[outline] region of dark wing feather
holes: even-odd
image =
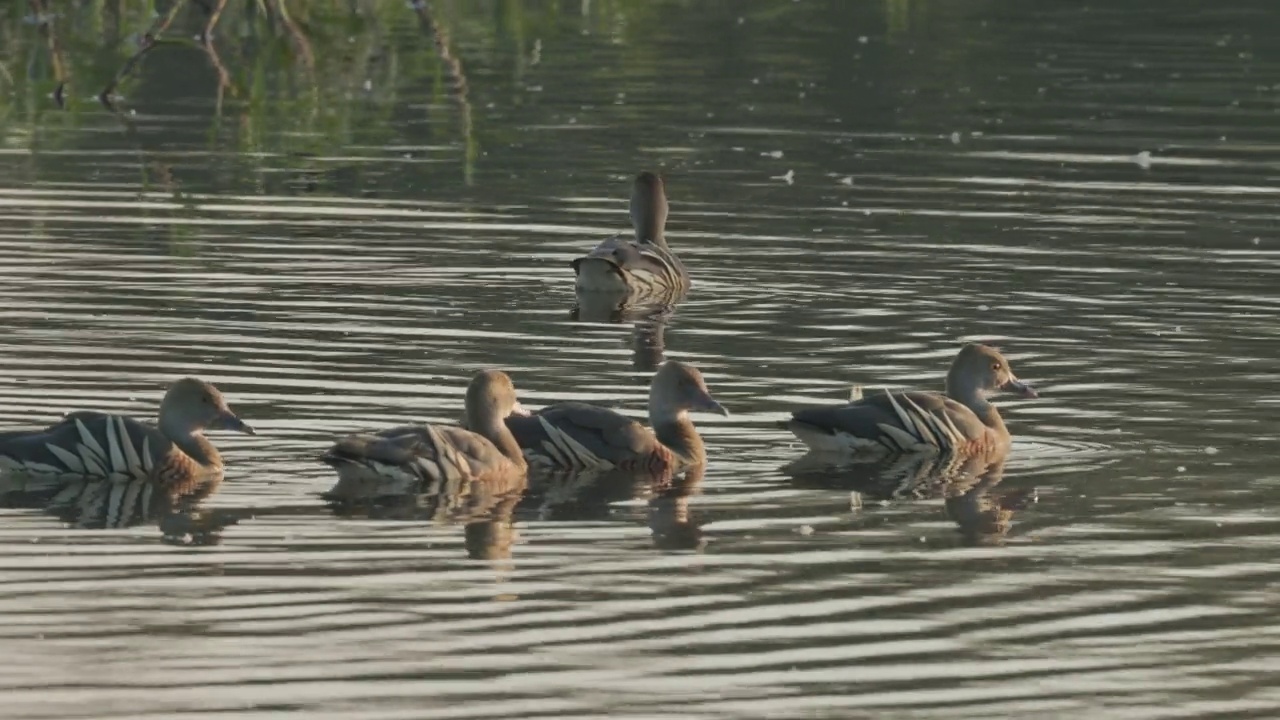
[[[912,450],[906,437],[916,438],[916,444],[944,446],[950,442],[947,438],[956,436],[963,441],[972,441],[984,437],[986,428],[973,412],[963,405],[941,394],[925,392],[883,392],[843,405],[801,409],[793,413],[793,422],[830,434],[843,433],[858,438],[877,441],[892,450]]]
[[[419,424],[393,427],[375,432],[354,434],[338,441],[325,457],[337,460],[369,460],[390,465],[403,465],[421,458],[435,458],[439,452],[429,427],[433,428],[446,442],[465,455],[468,460],[483,462],[492,454],[500,454],[488,440],[471,431],[458,427],[438,424],[434,425]]]
[[[658,441],[651,431],[635,420],[610,409],[584,403],[568,402],[549,406],[530,416],[510,416],[506,423],[522,448],[537,456],[548,459],[552,465],[565,469],[580,469],[610,467],[625,467],[651,455],[659,449]]]
[[[173,443],[155,427],[124,416],[88,411],[78,411],[69,414],[61,421],[41,430],[29,431],[11,431],[0,433],[0,470],[23,474],[90,478],[123,477],[146,478],[170,450]]]
[[[379,492],[389,494],[432,490],[422,484],[457,483],[512,469],[510,462],[487,438],[462,428],[446,425],[419,425],[394,428],[375,433],[356,434],[340,439],[321,459],[339,470],[340,478],[348,478],[362,488],[361,493]],[[371,482],[381,485],[379,489],[365,488]]]
[[[621,236],[617,236],[604,241],[585,256],[573,260],[571,264],[577,274],[585,261],[602,261],[616,268],[623,276],[632,290],[651,288],[662,288],[687,289],[691,284],[687,271],[680,260],[665,246],[647,242],[641,242]]]
[[[475,475],[480,475],[489,470],[503,466],[510,461],[490,440],[479,434],[463,428],[449,425],[434,425],[434,429],[442,436],[447,444],[460,453],[471,466],[471,472]]]
[[[342,438],[325,454],[324,460],[333,466],[347,462],[374,462],[392,466],[407,465],[419,457],[424,456],[433,457],[436,451],[423,428],[395,428],[402,432],[392,433],[386,431],[355,434]]]

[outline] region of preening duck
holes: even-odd
[[[604,241],[585,256],[573,260],[571,264],[576,274],[576,287],[579,292],[599,292],[652,295],[668,298],[682,294],[690,287],[691,281],[683,264],[672,252],[665,238],[665,226],[668,214],[668,206],[662,179],[647,170],[634,179],[630,210],[635,239],[616,236]]]

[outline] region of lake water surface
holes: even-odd
[[[191,39],[205,20],[193,3],[118,89],[113,112],[95,100],[153,21],[141,3],[68,3],[44,26],[19,2],[0,14],[0,426],[39,426],[76,407],[152,416],[166,383],[189,373],[215,382],[258,436],[218,435],[227,479],[186,521],[97,530],[21,507],[0,513],[0,717],[649,718],[1277,717],[1280,713],[1280,484],[1274,431],[1280,404],[1280,51],[1275,3],[980,1],[440,2],[418,14],[403,2],[319,3],[285,22],[233,1],[216,29],[212,55]],[[528,406],[579,398],[643,413],[649,374],[660,356],[696,363],[731,416],[696,416],[711,455],[705,474],[671,486],[566,484],[520,503],[498,499],[468,518],[336,512],[320,498],[335,476],[317,457],[338,434],[406,422],[457,420],[467,377],[486,366],[508,369]],[[1016,440],[1002,474],[961,490],[785,471],[802,447],[775,424],[797,405],[845,400],[852,385],[938,388],[960,342],[997,343],[1042,398],[999,402]],[[667,317],[601,323],[576,314],[569,259],[627,225],[628,180],[642,168],[663,172],[672,204],[669,239],[694,276],[693,292]]]

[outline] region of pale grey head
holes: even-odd
[[[1039,395],[1031,386],[1017,379],[1005,357],[997,350],[987,345],[972,343],[964,346],[956,356],[947,375],[946,386],[948,395],[959,400],[976,395],[983,398],[994,393],[1006,392],[1029,398],[1035,398]]]
[[[497,423],[510,414],[526,414],[518,401],[513,381],[506,373],[498,370],[485,370],[476,374],[469,383],[466,394],[466,423],[468,427],[478,428]]]
[[[654,376],[650,390],[650,414],[667,418],[678,417],[690,411],[708,412],[728,416],[728,411],[713,398],[700,371],[688,364],[670,359],[662,365]]]
[[[179,434],[188,434],[211,430],[229,430],[252,435],[256,432],[231,410],[221,392],[210,383],[189,377],[178,380],[170,387],[162,401],[159,414],[162,425],[169,431]]]

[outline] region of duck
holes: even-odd
[[[650,428],[612,409],[580,402],[557,403],[528,414],[514,414],[506,417],[506,424],[531,463],[541,468],[571,471],[601,471],[616,470],[666,473],[681,467],[701,465],[706,461],[705,447],[689,416],[690,411],[708,412],[728,416],[728,412],[711,394],[700,371],[690,364],[669,359],[661,365],[651,381],[648,403]]]
[[[824,453],[888,452],[893,453],[933,452],[998,454],[1007,451],[1011,443],[1011,436],[996,407],[987,400],[989,396],[1003,391],[1027,398],[1038,398],[1037,390],[1016,378],[1007,359],[995,348],[980,343],[969,343],[962,347],[954,359],[947,375],[944,393],[921,391],[886,391],[865,395],[859,390],[847,404],[796,410],[784,425],[813,451]]]
[[[44,483],[54,487],[80,481],[76,484],[104,481],[134,483],[171,489],[200,484],[208,476],[222,473],[223,458],[204,434],[206,430],[226,430],[252,435],[256,432],[232,411],[223,395],[213,384],[189,376],[173,383],[163,397],[155,425],[123,415],[91,411],[71,411],[59,422],[42,429],[0,432],[0,475],[29,480],[23,490],[37,490]]]
[[[431,424],[395,427],[375,433],[354,434],[338,440],[320,459],[338,472],[338,485],[328,494],[332,497],[460,494],[464,486],[474,482],[498,483],[526,475],[527,467],[522,451],[502,419],[521,410],[511,378],[500,370],[485,370],[476,374],[468,385],[465,402],[465,427]]]
[[[691,287],[691,280],[682,262],[673,254],[665,239],[665,226],[668,214],[668,206],[663,182],[655,173],[644,171],[635,176],[630,204],[630,212],[634,233],[634,239],[619,235],[605,240],[587,254],[570,262],[576,275],[575,285],[578,292],[598,292],[634,295],[651,295],[670,300],[678,298]]]

